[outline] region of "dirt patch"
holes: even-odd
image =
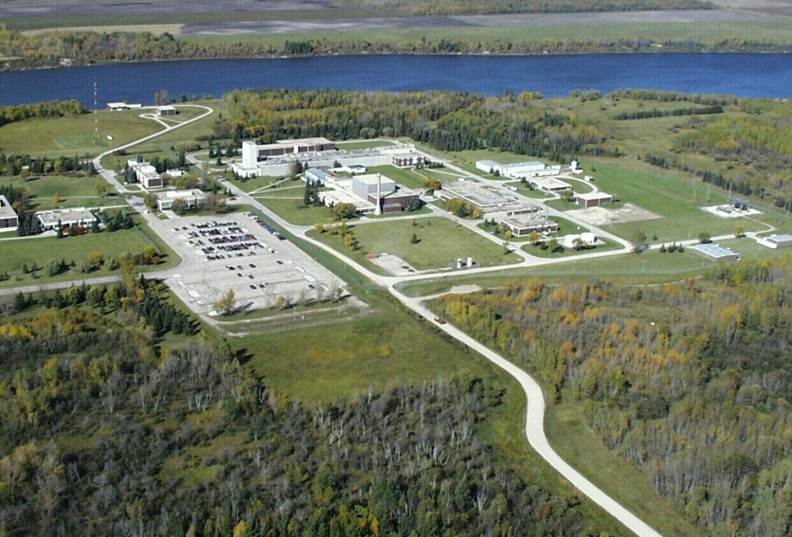
[[[635,205],[627,203],[623,207],[616,209],[610,209],[602,207],[596,207],[567,211],[569,215],[573,216],[587,223],[598,227],[621,223],[658,219],[662,217]]]

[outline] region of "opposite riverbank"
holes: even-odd
[[[170,32],[161,27],[144,31],[125,31],[126,26],[28,32],[0,28],[0,69],[7,70],[112,63],[202,59],[234,59],[386,54],[430,55],[536,55],[602,53],[700,53],[713,52],[792,53],[792,26],[788,17],[758,17],[752,14],[707,20],[696,17],[669,18],[661,22],[634,18],[618,23],[603,21],[593,16],[588,19],[577,14],[573,23],[543,25],[531,23],[513,25],[487,26],[437,24],[426,27],[348,27],[340,23],[337,30],[328,30],[326,25],[320,30],[271,31],[254,28],[247,34],[237,28],[227,32],[209,28],[188,30],[176,24]]]

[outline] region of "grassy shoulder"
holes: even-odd
[[[505,252],[503,247],[480,236],[449,219],[432,217],[412,220],[404,220],[366,224],[351,225],[348,229],[357,241],[356,250],[347,246],[339,233],[310,231],[311,236],[318,239],[376,271],[382,271],[368,260],[368,256],[386,253],[397,256],[418,270],[449,268],[457,258],[471,256],[481,266],[489,266],[513,263],[520,259],[514,254]]]
[[[714,262],[686,250],[685,252],[669,254],[654,251],[641,254],[618,254],[601,258],[579,260],[571,258],[567,261],[545,265],[501,271],[495,274],[449,276],[442,279],[433,279],[403,284],[398,288],[409,296],[421,296],[444,292],[458,285],[478,285],[482,287],[500,287],[518,278],[537,277],[550,282],[560,282],[584,279],[600,279],[617,282],[642,283],[652,284],[698,276],[705,270],[713,266]]]

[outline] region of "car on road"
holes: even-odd
[[[435,317],[433,321],[440,325],[444,325],[447,324],[447,321],[439,317]]]

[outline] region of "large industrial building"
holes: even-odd
[[[18,217],[15,211],[5,196],[0,195],[0,232],[16,230],[18,226]]]
[[[529,178],[547,176],[559,175],[561,172],[561,165],[554,165],[550,166],[540,161],[527,161],[503,164],[490,160],[480,160],[475,162],[476,168],[487,173],[515,179]]]
[[[335,143],[323,137],[292,139],[279,140],[275,143],[267,144],[259,144],[251,140],[242,141],[242,162],[234,162],[231,166],[234,173],[242,177],[254,177],[262,174],[259,168],[260,161],[274,158],[299,155],[309,153],[318,153],[326,151],[333,151],[337,149]]]
[[[55,230],[59,227],[63,228],[77,226],[86,228],[92,226],[98,219],[91,211],[83,207],[77,208],[57,209],[34,212],[34,217],[39,221],[43,230]]]
[[[382,196],[396,191],[396,183],[391,179],[380,174],[366,174],[357,176],[352,179],[352,190],[354,194],[363,199],[368,199],[370,195],[375,195],[378,193]]]

